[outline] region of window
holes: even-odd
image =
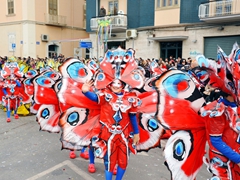
[[[226,0],[225,5],[225,14],[231,14],[232,12],[232,0]]]
[[[168,0],[168,6],[172,6],[172,0]]]
[[[8,0],[8,14],[14,14],[14,0]]]
[[[222,15],[222,2],[216,2],[216,15]]]
[[[57,0],[49,0],[49,14],[52,15],[58,15],[57,6],[58,8]]]
[[[162,7],[166,7],[167,5],[167,0],[163,0],[163,2]],[[160,5],[160,7],[161,7],[161,6]]]
[[[113,0],[115,1],[109,1],[109,14],[112,15],[117,15],[118,13],[118,0]]]
[[[157,0],[156,4],[157,2],[156,7],[159,8],[160,6],[160,0]]]
[[[156,0],[156,8],[161,8],[170,7],[174,7],[179,5],[179,0]]]
[[[216,16],[220,16],[226,14],[231,14],[232,12],[232,0],[226,0],[224,1],[216,2]]]

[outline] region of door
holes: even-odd
[[[222,37],[205,37],[204,40],[204,53],[205,57],[215,59],[217,58],[217,47],[220,46],[224,52],[228,55],[230,54],[234,43],[237,42],[239,45],[240,43],[240,36],[224,36]]]
[[[160,46],[161,50],[160,53],[160,57],[164,59],[167,58],[169,58],[171,56],[174,58],[182,57],[182,41],[178,42],[160,42]]]
[[[57,56],[58,52],[58,46],[56,45],[49,45],[48,48],[48,57],[51,58],[52,58],[55,53]]]
[[[107,42],[107,45],[108,49],[116,49],[120,46],[123,50],[124,49],[126,48],[125,43],[125,41],[109,41],[111,42]]]

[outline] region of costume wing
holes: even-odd
[[[83,146],[88,146],[90,143],[92,137],[98,135],[100,131],[101,126],[99,122],[99,112],[98,110],[96,111],[83,108],[72,107],[68,109],[61,115],[59,123],[62,129],[61,142],[62,140],[62,148],[64,149],[68,149],[77,150],[82,149]]]
[[[113,80],[113,78],[109,76],[110,75],[104,73],[101,71],[97,72],[94,76],[95,81],[94,82],[94,86],[98,89],[102,89],[106,87],[106,85],[110,84]]]
[[[64,103],[59,102],[60,113],[61,112],[63,112],[66,111],[69,107],[70,109],[71,105]],[[62,79],[60,79],[55,83],[54,88],[54,90],[56,91],[57,95],[60,90],[62,86]]]
[[[150,68],[153,76],[160,75],[164,72],[162,70],[156,61],[155,60],[150,63]]]
[[[31,101],[31,97],[26,93],[26,89],[25,88],[24,83],[21,82],[21,86],[19,87],[16,86],[15,88],[18,92],[18,97],[19,95],[22,99],[22,102],[25,103],[30,103]]]
[[[145,76],[140,69],[135,69],[133,70],[128,72],[128,75],[123,76],[122,75],[121,80],[124,82],[128,84],[133,88],[137,88],[140,89],[144,86]],[[124,74],[126,71],[127,70],[124,70]]]
[[[166,164],[171,173],[172,179],[177,180],[194,180],[201,167],[203,163],[202,159],[205,153],[206,136],[205,132],[206,133],[205,129],[197,129],[193,130],[185,131],[179,130],[181,131],[176,131],[168,140],[164,151],[164,155],[166,160]]]
[[[34,89],[34,100],[36,103],[37,104],[58,104],[58,98],[56,93],[53,87],[55,83],[52,79],[47,77],[43,75],[38,75],[40,76],[35,77],[33,81]]]
[[[206,141],[206,134],[204,118],[198,115],[198,112],[205,103],[205,101],[201,95],[192,79],[188,75],[178,70],[170,70],[157,77],[153,84],[158,92],[158,101],[156,117],[165,129],[170,129],[171,131],[176,133],[170,137],[165,148],[165,158],[169,169],[172,175],[172,179],[176,180],[180,180],[184,179],[189,180],[193,180],[196,176],[196,175],[202,164],[202,160],[205,150],[204,152]]]
[[[60,78],[60,74],[58,72],[51,70],[48,70],[44,71],[42,74],[41,72],[42,75],[50,78],[55,81],[56,81]]]
[[[33,98],[35,102],[31,109],[31,112],[36,113],[37,111],[36,119],[40,126],[40,129],[44,131],[53,132],[55,133],[60,131],[60,127],[58,125],[60,114],[59,103],[57,95],[55,89],[54,90],[55,81],[48,77],[42,74],[33,79],[34,90],[34,94]]]
[[[1,70],[1,75],[3,78],[10,77],[8,76],[14,75],[14,76],[19,78],[22,77],[23,77],[24,73],[21,72],[17,63],[18,62],[6,62],[3,67],[2,72]]]
[[[157,107],[158,95],[156,91],[152,91],[148,92],[144,92],[139,94],[138,97],[140,99],[140,103],[138,107],[138,112],[145,113],[155,113],[157,111]]]
[[[153,83],[157,78],[159,76],[156,76],[152,77],[148,79],[146,79],[144,84],[143,89],[145,91],[149,91],[147,92],[151,91],[149,92],[154,91],[155,91],[155,87],[154,87]]]
[[[135,51],[132,49],[128,49],[127,51],[126,49],[124,56],[122,57],[123,59],[123,63],[127,63],[123,66],[122,75],[121,73],[122,78],[126,79],[124,78],[126,77],[130,74],[128,73],[131,72],[136,69],[137,69],[138,65],[136,61],[134,55],[135,57]],[[120,52],[121,50],[121,48],[117,48],[119,49]],[[117,58],[122,58],[120,57],[119,57]]]
[[[163,136],[164,131],[163,127],[160,124],[156,118],[155,120],[155,113],[149,114],[151,113],[145,114],[147,113],[140,113],[137,115],[139,122],[139,129],[140,141],[138,145],[136,147],[137,151],[147,151],[151,149],[151,148],[160,147],[161,147],[160,142],[162,134]]]
[[[125,50],[119,47],[115,50],[111,51],[112,50],[107,51],[104,58],[100,63],[100,67],[109,79],[119,79],[126,83],[130,85],[134,88],[138,86],[142,86],[143,85],[143,81],[141,81],[141,77],[136,74],[139,74],[136,70],[138,66],[134,56],[135,53],[133,49],[131,49]]]
[[[156,78],[155,82],[153,84],[155,87],[158,94],[157,105],[157,112],[156,116],[159,121],[166,129],[177,130],[186,130],[196,128],[200,128],[205,126],[203,118],[198,115],[198,112],[205,102],[204,98],[203,98],[192,79],[188,75],[181,71],[177,70],[171,70],[164,73],[160,76]]]
[[[38,75],[38,72],[35,70],[30,70],[28,71],[24,74],[25,78],[30,78],[30,79]]]
[[[25,93],[31,97],[33,96],[34,92],[34,87],[32,82],[31,79],[27,78],[24,80],[23,81],[23,82]]]
[[[34,103],[30,106],[30,112],[33,114],[37,114],[39,109],[41,105],[42,104],[38,104]]]
[[[4,63],[4,65],[1,71],[1,77],[5,78],[11,75],[10,63],[9,62],[5,62],[7,63]]]
[[[42,104],[38,110],[36,117],[37,122],[39,123],[40,127],[41,130],[51,132],[56,133],[60,132],[60,126],[58,125],[60,116],[60,113],[59,106],[56,104],[53,105],[49,104],[48,105],[44,104],[43,106]]]
[[[108,50],[105,54],[104,58],[103,59],[100,63],[100,67],[104,72],[106,74],[112,79],[114,79],[115,75],[114,77],[114,72],[115,72],[113,67],[114,57],[114,53],[112,51]]]
[[[99,70],[99,65],[93,60],[89,60],[91,61],[88,61],[87,65],[90,70],[91,70],[94,75],[95,73],[95,72]]]
[[[59,102],[63,104],[64,104],[75,107],[88,108],[95,109],[99,109],[99,105],[96,103],[90,100],[82,94],[82,90],[81,89],[84,82],[91,79],[93,75],[90,69],[86,66],[80,61],[76,59],[68,59],[68,60],[64,62],[62,66],[59,68],[62,76],[62,80],[60,89],[58,93]]]
[[[198,79],[203,85],[207,85],[208,84],[212,86],[213,87],[218,88],[229,94],[230,94],[234,97],[236,97],[236,90],[234,86],[233,82],[225,78],[219,78],[221,77],[212,70],[204,67],[202,68],[195,68],[193,71]]]

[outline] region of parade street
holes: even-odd
[[[88,160],[81,159],[78,152],[76,159],[69,159],[69,150],[61,150],[60,134],[56,134],[40,131],[39,130],[39,126],[34,115],[30,116],[21,117],[16,121],[12,115],[10,124],[6,122],[6,114],[1,109],[0,113],[1,121],[0,128],[0,138],[1,142],[0,147],[0,180],[47,180],[45,179],[54,180],[104,180],[104,166],[101,159],[96,159],[96,167],[97,171],[93,174],[88,172]],[[148,153],[144,152],[137,155],[131,155],[128,168],[124,177],[124,180],[170,180],[170,174],[164,164],[164,159],[162,155],[162,149],[158,148],[149,151]],[[197,180],[205,180],[211,177],[211,174],[207,172],[205,165],[204,164],[201,170],[197,177]]]

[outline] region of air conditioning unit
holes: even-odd
[[[49,39],[48,35],[44,34],[41,35],[41,40],[47,42]]]
[[[126,38],[136,38],[138,33],[137,34],[137,30],[136,29],[132,29],[130,30],[126,30]]]

